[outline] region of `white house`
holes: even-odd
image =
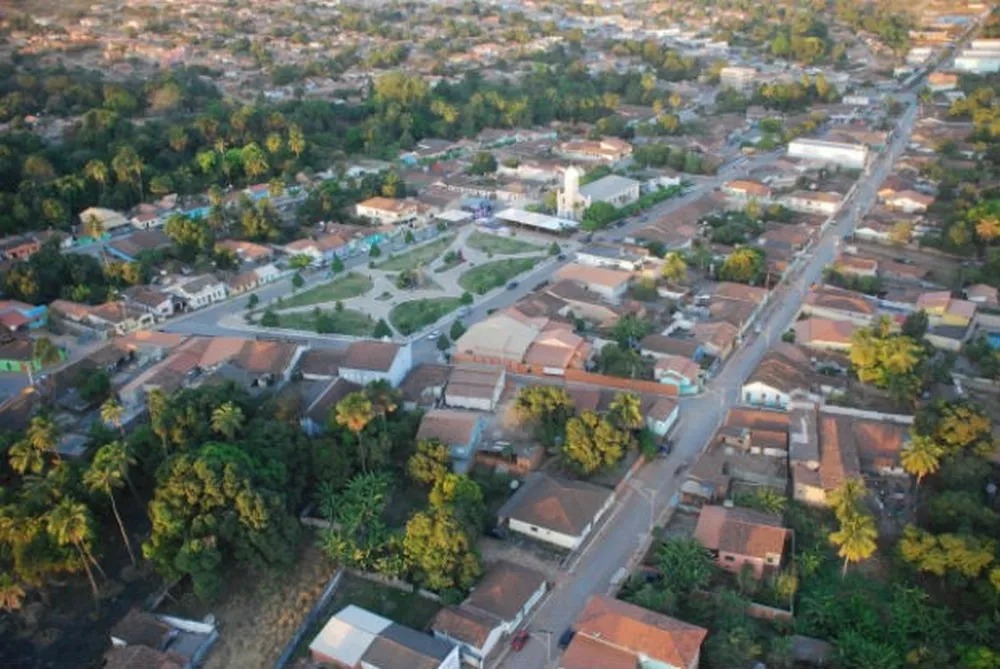
[[[842,203],[842,197],[839,193],[829,192],[796,191],[782,198],[781,203],[789,209],[803,213],[830,216],[838,211]]]
[[[356,216],[388,225],[396,225],[426,222],[429,209],[417,201],[380,197],[371,198],[356,204],[355,210]]]
[[[747,90],[752,86],[758,74],[754,68],[735,66],[722,67],[719,72],[720,84],[725,87],[729,87],[738,90]]]
[[[480,667],[504,636],[512,634],[547,592],[548,584],[543,574],[524,566],[505,561],[499,561],[490,567],[485,576],[461,605],[446,607],[438,613],[431,625],[435,637],[459,645],[463,662],[475,667]]]
[[[659,399],[646,411],[646,426],[655,434],[662,437],[669,433],[672,427],[675,425],[679,415],[679,403],[672,398],[664,397]]]
[[[170,292],[182,300],[188,309],[198,309],[225,299],[227,295],[227,287],[225,283],[214,276],[206,274],[182,281],[166,288]]]
[[[798,138],[790,142],[787,148],[788,157],[797,158],[811,162],[840,166],[851,169],[863,169],[867,161],[868,155],[868,148],[863,145],[804,138]]]
[[[582,175],[578,168],[571,167],[565,170],[563,189],[557,194],[557,205],[558,215],[570,218],[577,218],[591,205],[598,202],[608,203],[617,208],[623,207],[633,203],[639,199],[640,191],[640,181],[612,174],[582,186],[578,183]]]
[[[802,351],[792,344],[779,343],[766,354],[761,362],[742,387],[742,399],[745,404],[771,408],[787,408],[795,391],[809,391],[811,386],[810,361]]]
[[[476,410],[490,412],[494,410],[499,402],[506,380],[506,368],[497,366],[458,366],[451,371],[445,388],[444,397],[445,404],[450,407]]]
[[[355,341],[349,346],[339,368],[339,376],[358,385],[366,385],[375,381],[384,380],[394,387],[398,387],[412,367],[412,349],[409,343],[403,345],[392,342],[374,341]]]
[[[631,272],[637,271],[644,265],[648,256],[628,249],[621,245],[601,244],[593,244],[580,249],[575,252],[575,259],[577,263],[593,267],[602,267]]]
[[[574,550],[580,546],[613,502],[614,496],[611,490],[587,482],[557,479],[536,471],[530,475],[519,489],[498,511],[499,522],[512,531],[567,550]]]

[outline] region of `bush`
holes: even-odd
[[[260,320],[260,325],[266,327],[278,327],[280,324],[280,320],[277,314],[268,308],[263,314]]]

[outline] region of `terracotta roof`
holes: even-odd
[[[723,321],[737,328],[742,328],[748,321],[757,307],[754,303],[741,300],[713,299],[709,306],[709,312],[711,317],[717,321]]]
[[[477,427],[482,419],[482,415],[474,412],[449,409],[433,409],[423,416],[416,436],[416,440],[435,439],[446,445],[463,445],[471,443],[475,435]]]
[[[299,368],[302,373],[312,376],[320,376],[332,378],[338,375],[340,365],[345,354],[343,350],[324,348],[312,348],[305,351],[299,359]]]
[[[710,550],[763,559],[770,555],[782,556],[789,531],[782,527],[780,517],[744,508],[710,505],[702,507],[694,533],[694,538],[702,545]]]
[[[700,345],[699,342],[693,339],[683,339],[656,334],[651,334],[642,339],[640,343],[640,348],[643,352],[648,351],[659,354],[680,356],[688,358],[694,357]]]
[[[796,322],[793,326],[796,336],[796,341],[804,345],[812,343],[831,343],[845,345],[851,345],[852,335],[857,328],[849,322],[816,317],[812,317]]]
[[[693,664],[699,655],[701,646],[707,634],[703,628],[602,595],[593,595],[573,626],[576,632],[572,646],[578,638],[596,641],[620,651],[626,651],[634,655],[633,666],[637,664],[640,657],[675,666],[687,668]],[[614,669],[621,665],[614,664]]]
[[[376,196],[358,203],[358,207],[364,207],[379,210],[384,212],[401,213],[412,209],[417,205],[412,201]]]
[[[124,647],[113,647],[105,653],[104,669],[182,669],[188,665],[183,658],[168,652],[162,652],[142,645],[132,645]]]
[[[716,322],[701,322],[695,323],[692,329],[692,334],[696,340],[712,345],[719,349],[725,349],[731,346],[735,340],[738,334],[738,328],[731,323],[723,321]]]
[[[445,634],[450,638],[470,645],[475,648],[481,648],[486,641],[491,631],[502,623],[499,619],[483,611],[462,605],[445,607],[438,612],[431,624],[431,630]]]
[[[119,639],[129,645],[140,645],[149,647],[156,650],[163,648],[168,640],[170,630],[170,626],[151,615],[133,608],[126,615],[113,625],[110,631],[111,636]]]
[[[678,402],[672,398],[662,397],[656,400],[645,412],[647,417],[657,421],[665,420],[671,416],[677,408]]]
[[[936,291],[932,292],[927,292],[923,293],[917,298],[916,305],[917,309],[932,310],[937,309],[946,310],[951,299],[951,295],[949,291]]]
[[[541,472],[531,474],[520,488],[503,506],[497,514],[502,518],[515,518],[528,524],[546,528],[570,536],[579,536],[594,519],[612,495],[610,490],[587,482],[553,478]]]
[[[820,481],[824,490],[832,490],[836,488],[848,478],[858,478],[861,474],[859,456],[850,425],[850,419],[822,414],[819,419],[819,437],[821,446],[820,459]]]
[[[746,383],[761,383],[785,393],[789,393],[797,389],[809,390],[812,381],[811,377],[809,360],[805,354],[792,344],[780,343],[767,352],[757,367],[748,378]]]
[[[172,300],[170,295],[150,286],[141,285],[130,287],[123,291],[128,300],[150,308],[156,308],[162,305],[162,302]]]
[[[786,412],[760,409],[749,407],[734,407],[727,413],[724,425],[728,427],[737,427],[757,430],[779,432],[787,432],[789,425],[789,417]]]
[[[875,313],[875,306],[861,294],[836,287],[823,285],[812,288],[806,296],[805,303],[813,306],[858,314],[871,315]]]
[[[260,260],[272,256],[273,252],[269,247],[247,241],[227,239],[217,242],[215,247],[231,251],[236,254],[240,259],[253,261]]]
[[[767,289],[733,282],[722,282],[717,285],[712,298],[725,299],[746,301],[758,305],[764,301],[768,294]]]
[[[463,605],[474,607],[506,622],[514,620],[531,597],[536,593],[546,580],[543,574],[527,567],[507,561],[501,560],[491,566],[484,577],[469,595]]]
[[[569,280],[578,282],[587,285],[597,285],[614,289],[629,282],[633,276],[629,272],[600,267],[585,266],[577,263],[571,263],[557,270],[554,276],[555,281]]]
[[[489,366],[463,366],[455,366],[447,378],[447,386],[446,391],[450,396],[471,397],[492,400],[497,387],[505,377],[505,371],[503,367]]]
[[[392,342],[373,341],[368,340],[364,341],[357,341],[350,344],[343,359],[340,364],[340,368],[386,372],[390,369],[401,348],[399,344]]]
[[[985,284],[975,284],[966,287],[964,291],[967,299],[974,302],[995,306],[1000,302],[998,299],[998,288]]]
[[[725,183],[723,187],[726,189],[745,193],[750,196],[763,197],[769,197],[771,193],[771,189],[767,186],[759,181],[744,179],[737,179]]]
[[[584,387],[580,386],[567,386],[565,389],[572,399],[576,413],[579,414],[585,411],[597,411],[601,401],[601,391],[595,388]]]
[[[348,395],[363,388],[359,385],[338,377],[334,379],[308,407],[304,415],[318,425],[325,425],[328,421],[332,412],[338,403]]]
[[[257,285],[259,281],[259,276],[255,271],[251,270],[233,276],[227,283],[228,287],[231,289],[240,289],[249,288]]]
[[[842,273],[857,273],[859,272],[868,273],[877,272],[879,265],[878,259],[873,258],[860,257],[842,254],[837,260],[835,265],[836,269]]]
[[[443,365],[423,363],[414,367],[407,375],[398,388],[404,400],[418,404],[430,404],[437,400],[437,395],[430,398],[427,394],[430,389],[438,388],[443,389],[449,382],[449,378],[453,373],[450,367]]]
[[[670,355],[658,359],[654,367],[655,371],[664,374],[673,373],[693,382],[699,377],[701,370],[700,366],[691,359],[681,356]]]
[[[638,665],[638,659],[634,653],[586,636],[575,635],[563,656],[560,665],[561,669],[635,669]]]
[[[265,373],[280,374],[287,370],[297,351],[299,345],[292,343],[269,341],[247,341],[239,352],[230,360],[233,364],[248,372],[261,374]]]

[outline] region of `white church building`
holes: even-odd
[[[557,206],[558,216],[578,220],[586,208],[597,202],[605,202],[619,208],[633,203],[640,198],[640,182],[627,178],[612,174],[580,187],[581,170],[574,166],[565,169],[563,185],[557,196]]]

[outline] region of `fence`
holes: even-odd
[[[327,585],[317,602],[298,628],[273,666],[273,669],[283,669],[291,661],[292,657],[307,631],[314,626],[319,616],[330,602],[343,576],[343,569],[339,569]]]
[[[417,587],[410,583],[403,580],[374,573],[348,568],[348,572],[353,576],[379,584],[409,593],[414,593],[426,599],[439,603],[441,602],[440,596],[435,593]]]

